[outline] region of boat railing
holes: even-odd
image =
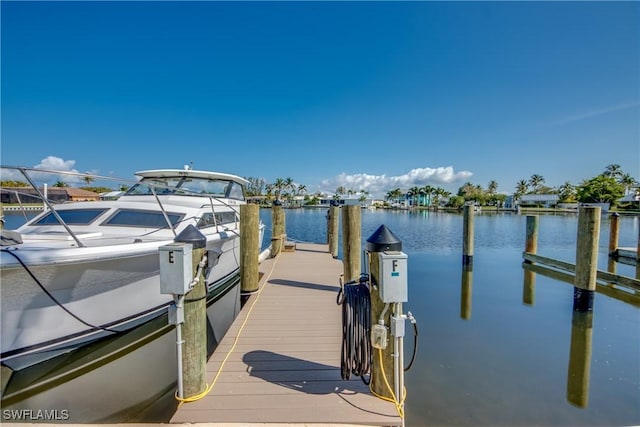
[[[36,194],[29,193],[13,188],[2,187],[2,191],[15,194],[22,213],[27,220],[27,207],[22,202],[20,195],[26,196],[42,201],[44,209],[50,211],[80,248],[85,246],[74,232],[56,211],[55,205],[61,203],[49,199],[46,194],[46,185],[43,184],[44,192],[40,190],[35,181],[38,176],[63,176],[69,176],[79,180],[84,180],[88,183],[95,181],[103,181],[118,182],[121,188],[125,186],[130,187],[140,182],[118,178],[101,176],[94,174],[24,167],[1,165],[0,169],[15,172],[8,174],[15,179],[13,173],[17,172],[21,176],[25,178],[30,186]],[[239,214],[238,207],[229,203],[223,198],[212,195],[206,195],[181,188],[180,195],[188,195],[207,198],[214,221],[214,226],[223,225],[217,223],[216,215],[216,204],[231,208],[235,212],[236,228],[239,221]],[[173,188],[157,183],[145,182],[152,194],[162,213],[167,227],[159,227],[158,230],[170,228],[175,236],[177,235],[176,229],[178,225],[171,222],[160,196],[164,190]],[[3,172],[2,179],[5,180],[6,176]],[[40,178],[41,182],[50,180]]]

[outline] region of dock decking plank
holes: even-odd
[[[342,381],[340,369],[341,329],[341,308],[335,303],[343,264],[329,255],[326,245],[304,244],[298,243],[294,252],[283,252],[277,260],[270,259],[260,264],[262,292],[251,296],[207,364],[207,381],[211,382],[226,357],[226,361],[216,382],[209,394],[199,401],[181,405],[170,423],[281,423],[348,424],[384,426],[400,425],[401,421],[393,404],[376,398],[358,377]]]

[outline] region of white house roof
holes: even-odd
[[[560,197],[556,194],[525,194],[527,195],[522,195],[520,199],[521,202],[539,202],[558,201]]]

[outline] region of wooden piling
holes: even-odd
[[[259,206],[254,204],[240,205],[240,269],[241,293],[251,293],[257,291],[259,286],[259,230]]]
[[[474,242],[474,208],[473,204],[465,204],[463,211],[463,256],[462,261],[464,266],[473,266]]]
[[[286,234],[285,213],[283,207],[280,205],[274,205],[272,208],[272,221],[271,256],[276,257],[281,251],[284,246],[284,241],[286,238]]]
[[[392,391],[394,386],[395,378],[393,356],[393,338],[388,328],[387,339],[387,345],[385,349],[372,348],[371,382],[370,387],[373,392],[388,399],[393,399]],[[371,289],[371,324],[376,325],[382,317],[385,325],[390,325],[392,312],[391,307],[383,314],[385,304],[380,297],[379,287]],[[370,272],[373,283],[379,283],[381,277],[381,268],[378,253],[374,252],[370,254]],[[390,391],[387,382],[392,389]]]
[[[206,387],[206,346],[207,340],[206,298],[207,292],[203,275],[200,273],[198,283],[185,295],[184,306],[184,323],[182,327],[182,338],[184,342],[182,349],[183,361],[182,366],[183,388],[184,398],[193,397],[203,392]],[[206,240],[202,235],[202,240],[190,241],[193,245],[192,256],[192,273],[191,277],[195,277],[200,262],[206,250],[205,246]],[[179,241],[181,234],[175,240]]]
[[[574,311],[572,317],[571,340],[567,384],[567,400],[571,403],[581,408],[587,407],[588,402],[590,375],[590,368],[592,349],[592,332],[593,312],[578,312]]]
[[[539,217],[536,215],[530,215],[526,217],[526,231],[525,252],[535,254],[537,253],[537,246],[539,223]]]
[[[530,270],[524,269],[523,272],[524,277],[523,284],[523,303],[529,305],[534,305],[535,301],[535,293],[536,273]],[[524,262],[527,263],[527,261]]]
[[[344,279],[345,283],[354,280],[358,280],[361,272],[361,209],[359,205],[347,206],[342,207],[342,225],[343,247],[343,261]]]
[[[579,212],[577,238],[576,261],[574,288],[574,311],[591,311],[593,306],[593,298],[596,287],[600,220],[601,211],[600,207],[580,207]]]
[[[340,208],[337,206],[330,206],[328,213],[328,222],[327,231],[328,239],[329,251],[333,258],[337,258],[339,245],[338,246],[339,236],[339,216]]]
[[[620,217],[618,213],[616,211],[610,215],[610,226],[609,241],[609,245],[608,252],[610,256],[615,255],[618,247],[619,235],[619,221]]]

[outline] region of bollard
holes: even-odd
[[[281,252],[285,242],[286,234],[285,214],[283,207],[276,201],[272,207],[272,227],[271,250],[271,256],[276,257]]]
[[[259,286],[259,214],[259,206],[252,204],[240,205],[240,269],[241,293],[251,293],[257,291]]]
[[[574,311],[591,311],[593,307],[593,300],[596,287],[598,251],[600,224],[600,215],[601,211],[600,207],[580,207],[579,211],[578,224],[575,273],[574,286]]]
[[[343,246],[343,261],[344,283],[358,279],[361,272],[361,209],[359,205],[356,206],[344,206],[342,209],[342,224]]]
[[[593,312],[578,312],[574,311],[572,318],[571,341],[567,380],[567,400],[571,403],[581,408],[585,408],[588,404],[588,400],[590,376],[590,368],[592,348],[592,332]]]
[[[463,266],[473,266],[474,242],[474,206],[471,204],[465,204],[463,211]]]
[[[204,278],[200,275],[198,282],[185,296],[184,303],[184,324],[182,328],[182,336],[184,343],[182,348],[183,362],[182,370],[184,393],[186,397],[198,395],[206,389],[206,345],[207,341],[206,326],[206,298],[207,292]],[[206,237],[194,227],[190,226],[174,238],[176,243],[191,243],[193,248],[192,259],[192,272],[191,277],[195,277],[200,262],[206,251]]]
[[[339,236],[339,216],[340,208],[337,206],[330,206],[328,213],[328,220],[327,231],[328,239],[329,251],[333,258],[337,258],[339,245],[338,246]]]

